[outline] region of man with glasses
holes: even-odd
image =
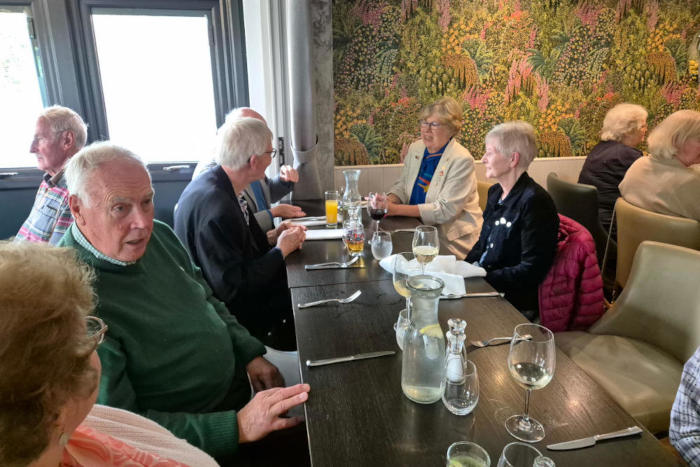
[[[217,133],[216,158],[219,164],[193,180],[184,190],[178,202],[174,223],[176,233],[188,250],[216,295],[251,333],[266,345],[279,350],[294,350],[296,346],[291,300],[286,278],[285,257],[300,248],[305,238],[304,228],[285,223],[265,233],[258,223],[243,193],[244,189],[253,182],[262,179],[274,153],[271,143],[272,134],[263,121],[253,118],[228,119]]]
[[[294,186],[299,180],[298,172],[289,165],[282,165],[279,176],[272,178],[265,176],[260,180],[253,181],[244,189],[243,193],[248,204],[262,230],[266,232],[274,228],[274,221],[276,217],[287,219],[301,217],[306,215],[300,207],[282,203],[272,206],[271,204],[279,201],[286,195],[291,192]],[[264,118],[256,111],[247,107],[233,109],[227,116],[226,120],[233,120],[248,117],[257,119],[267,124]],[[206,162],[199,162],[194,170],[193,179],[197,177],[205,170],[210,169],[216,166],[216,161],[211,160]],[[277,154],[276,149],[271,154],[273,160]]]
[[[297,425],[301,420],[279,416],[306,400],[309,385],[299,385],[282,388],[283,380],[276,367],[262,358],[266,348],[252,336],[214,295],[173,231],[165,224],[154,220],[153,191],[149,174],[141,160],[128,150],[103,141],[87,147],[71,159],[65,170],[74,221],[60,245],[75,248],[79,259],[95,270],[96,314],[110,327],[98,352],[103,369],[98,398],[98,403],[139,413],[157,422],[219,460],[234,456],[240,443],[257,441],[273,431]],[[270,158],[259,151],[249,164],[258,171],[257,157]],[[250,383],[259,392],[251,399]]]
[[[45,173],[36,195],[34,204],[28,217],[21,227],[15,238],[16,241],[42,242],[54,245],[58,243],[73,220],[69,207],[69,194],[63,174],[63,169],[68,160],[84,146],[87,138],[87,128],[81,117],[71,109],[60,106],[54,106],[44,109],[37,119],[34,137],[29,150],[37,157],[37,167]]]

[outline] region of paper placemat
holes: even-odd
[[[341,239],[343,235],[343,229],[315,229],[311,230],[306,230],[306,240],[322,240]]]

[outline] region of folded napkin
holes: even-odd
[[[306,230],[306,240],[320,240],[341,239],[343,235],[343,229],[315,229],[311,230]]]
[[[438,255],[432,262],[427,265],[426,272],[431,274],[439,272],[458,275],[464,278],[473,277],[486,277],[486,271],[482,268],[468,263],[464,261],[457,261],[455,255]],[[385,258],[380,261],[380,266],[388,272],[393,274],[393,267],[396,254]],[[420,274],[420,266],[415,259],[409,262],[411,269],[417,269],[417,274]]]
[[[292,219],[288,221],[288,222],[294,225],[300,225],[308,227],[326,225],[326,221],[324,220],[298,220]]]

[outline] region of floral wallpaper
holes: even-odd
[[[417,118],[420,108],[444,95],[452,96],[463,104],[465,125],[458,137],[477,159],[482,156],[485,134],[497,123],[520,118],[533,124],[538,134],[539,157],[584,156],[597,142],[604,115],[615,104],[626,101],[643,105],[649,112],[649,128],[680,108],[700,109],[700,90],[698,84],[698,37],[700,33],[700,1],[692,0],[348,0],[333,1],[333,32],[336,165],[398,163],[406,146],[419,137]]]

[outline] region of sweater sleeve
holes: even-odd
[[[551,199],[540,196],[534,196],[524,206],[525,211],[522,216],[523,224],[521,231],[521,261],[517,265],[495,269],[488,271],[486,279],[498,291],[516,284],[522,287],[535,287],[543,280],[552,264],[556,251],[559,219]]]
[[[472,158],[461,156],[452,163],[448,169],[445,182],[441,189],[437,199],[433,202],[418,205],[421,217],[424,223],[429,225],[442,224],[451,220],[462,210],[466,200],[472,192],[476,191],[476,179],[474,175],[474,164]]]
[[[294,187],[294,183],[292,182],[283,181],[278,175],[276,178],[264,180],[268,183],[270,193],[270,197],[269,202],[274,203],[278,201],[287,194],[291,192]]]
[[[136,394],[133,387],[126,369],[127,357],[119,342],[107,336],[98,351],[103,368],[98,397],[98,403],[131,411],[146,417],[158,423],[166,428],[176,436],[184,439],[215,457],[234,454],[238,447],[238,437],[237,414],[235,410],[205,413],[165,412],[154,410],[141,410],[136,399]]]

